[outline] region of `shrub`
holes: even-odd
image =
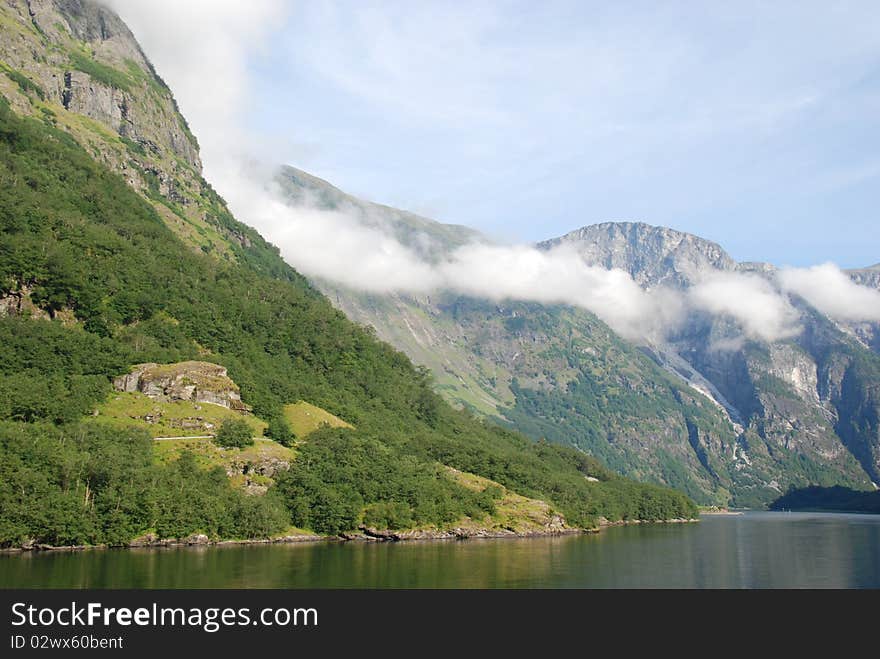
[[[213,441],[220,446],[228,448],[242,448],[253,445],[253,432],[249,424],[245,421],[241,419],[230,419],[223,422],[218,430]]]

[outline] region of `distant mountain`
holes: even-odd
[[[557,238],[538,243],[538,248],[546,250],[562,245],[573,246],[586,263],[603,267],[607,269],[615,268],[625,270],[643,287],[653,287],[659,285],[669,285],[681,288],[691,284],[700,273],[709,270],[734,271],[739,266],[718,244],[696,236],[668,228],[633,222],[608,222],[581,228]]]
[[[624,474],[673,485],[704,502],[764,506],[792,486],[840,484],[865,490],[878,480],[877,398],[876,356],[851,328],[839,326],[802,302],[798,303],[806,331],[798,338],[771,344],[748,340],[735,350],[715,350],[720,340],[738,335],[736,327],[723,318],[694,314],[674,337],[664,344],[635,346],[617,336],[595,316],[581,309],[510,301],[498,304],[445,292],[431,295],[368,295],[324,281],[316,284],[353,320],[375,327],[378,335],[433,371],[438,389],[448,400],[510,424],[528,434],[582,447]],[[641,223],[610,222],[586,227],[536,245],[545,251],[564,244],[574,249],[588,265],[624,269],[645,289],[665,285],[684,291],[710,272],[747,272],[770,277],[775,269],[767,263],[738,263],[717,244],[687,233]],[[351,204],[387,215],[399,212],[345,196]],[[448,226],[419,218],[428,235],[443,234]],[[287,179],[290,203],[302,203],[306,196],[290,190],[298,181]],[[872,277],[873,268],[853,273],[854,279]],[[321,182],[307,194],[324,197]]]
[[[854,281],[860,284],[876,288],[880,288],[880,263],[866,268],[848,270],[848,273]]]
[[[876,353],[880,354],[880,322],[851,322],[842,324],[843,328],[854,336],[863,344],[869,347]],[[856,283],[880,290],[880,263],[876,265],[864,268],[848,270],[849,275]]]
[[[738,347],[728,341],[725,350],[714,348],[737,335],[726,318],[693,312],[683,327],[665,344],[650,347],[667,370],[689,379],[695,375],[710,383],[715,397],[741,426],[739,455],[763,476],[750,487],[748,497],[763,500],[792,478],[803,478],[814,484],[854,484],[867,487],[867,478],[880,483],[880,442],[877,423],[880,359],[848,324],[833,322],[803,301],[794,299],[804,331],[792,339],[770,343],[750,339]],[[769,264],[737,263],[715,243],[665,228],[633,223],[608,223],[588,227],[540,245],[546,248],[562,242],[574,247],[587,265],[612,265],[628,271],[643,286],[669,285],[685,290],[709,272],[740,270],[770,277],[775,269]],[[857,282],[870,283],[876,270],[867,269],[850,274]]]
[[[276,178],[276,182],[287,201],[294,206],[306,205],[324,210],[345,212],[348,216],[357,218],[363,225],[383,231],[427,260],[434,262],[458,247],[475,242],[487,242],[486,238],[476,230],[460,225],[445,224],[387,206],[361,200],[343,192],[326,181],[290,166],[283,166]]]

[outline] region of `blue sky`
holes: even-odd
[[[442,221],[467,224],[508,241],[533,241],[559,235],[584,225],[609,220],[638,220],[693,232],[720,242],[735,258],[801,266],[830,260],[848,268],[880,262],[880,6],[875,2],[668,2],[591,3],[587,2],[393,2],[289,3],[265,0],[270,6],[239,49],[241,116],[253,144],[268,145],[274,157],[313,173],[358,196],[416,211]],[[208,4],[219,14],[227,1]]]

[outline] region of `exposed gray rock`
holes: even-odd
[[[239,411],[249,411],[248,407],[242,402],[238,388],[228,376],[226,368],[219,365],[207,362],[190,361],[163,365],[152,363],[136,365],[130,373],[117,377],[113,382],[115,390],[123,392],[140,392],[153,399],[164,401],[188,401],[213,404]]]
[[[738,264],[717,244],[690,234],[663,227],[658,227],[636,222],[609,222],[584,227],[558,238],[537,243],[538,248],[546,250],[565,245],[573,247],[586,263],[610,269],[615,268],[625,270],[642,286],[651,287],[661,284],[682,287],[689,285],[703,272],[710,270],[735,270]]]
[[[198,147],[179,114],[172,94],[158,76],[128,28],[110,9],[89,0],[6,0],[8,8],[4,14],[24,27],[22,31],[5,33],[0,45],[0,59],[32,80],[45,92],[46,99],[107,126],[120,135],[145,145],[151,144],[156,148],[185,161],[197,172],[202,171]],[[67,54],[71,50],[82,52],[84,57],[113,70],[129,81],[129,89],[116,88],[80,70]],[[91,52],[87,56],[80,43],[85,43]],[[47,42],[58,48],[46,48],[42,42]],[[135,78],[130,75],[131,70],[140,71]],[[110,163],[120,168],[122,162]]]
[[[880,289],[880,263],[866,268],[854,269],[847,271],[850,276],[856,283],[867,286]]]

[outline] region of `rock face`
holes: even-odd
[[[17,22],[20,29],[6,33],[0,48],[0,58],[10,67],[24,74],[40,87],[46,100],[101,123],[144,147],[165,152],[182,159],[196,171],[201,171],[198,146],[178,112],[171,92],[157,75],[126,25],[110,10],[94,2],[78,0],[7,0],[9,20]],[[45,48],[44,42],[52,43],[57,48]],[[34,58],[35,49],[42,55]]]
[[[669,371],[684,377],[678,364],[684,362],[719,394],[715,396],[741,427],[735,453],[734,482],[740,481],[739,505],[762,503],[792,485],[806,482],[839,483],[863,488],[880,479],[878,456],[876,375],[880,363],[871,351],[870,332],[832,322],[802,301],[794,300],[804,332],[789,340],[770,343],[755,340],[732,342],[739,330],[726,318],[693,314],[682,329],[665,344],[651,347]],[[641,224],[606,223],[578,230],[559,239],[540,244],[544,248],[566,243],[575,248],[587,264],[626,269],[642,287],[666,285],[685,290],[710,271],[741,271],[771,278],[775,268],[767,264],[737,263],[714,243],[669,229]],[[875,285],[880,278],[877,267],[849,273],[858,284]]]
[[[539,243],[538,248],[547,250],[564,245],[573,246],[586,262],[609,269],[615,268],[627,271],[636,282],[644,286],[655,286],[659,284],[682,286],[689,284],[698,273],[708,269],[719,270],[735,270],[738,264],[717,244],[690,234],[663,227],[657,227],[642,223],[610,222],[584,227],[560,237]]]
[[[238,388],[228,376],[226,368],[212,363],[195,361],[188,361],[179,363],[162,365],[151,363],[137,365],[129,374],[114,379],[115,390],[123,392],[140,392],[156,400],[167,401],[188,401],[212,404],[239,411],[250,410],[241,400]]]
[[[843,330],[857,338],[860,342],[869,347],[876,353],[880,354],[880,322],[851,322],[841,324]],[[871,288],[880,289],[880,263],[870,267],[850,270],[847,272],[854,282]]]
[[[850,276],[856,283],[880,289],[880,264],[874,264],[876,265],[865,268],[848,270]]]

